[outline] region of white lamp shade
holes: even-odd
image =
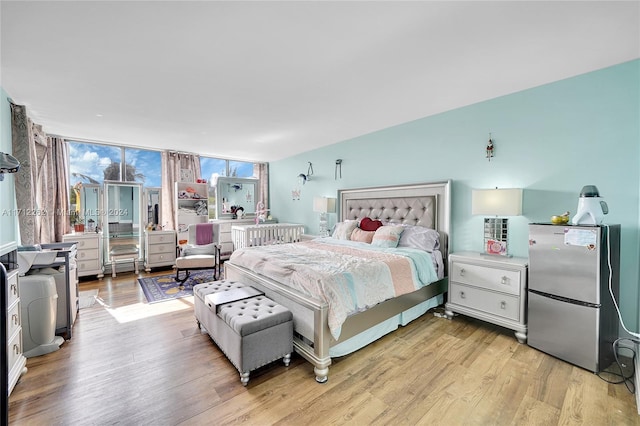
[[[472,190],[472,214],[477,215],[515,216],[522,215],[522,189],[516,188],[510,189],[476,189]]]
[[[314,212],[327,213],[331,213],[335,212],[336,204],[336,198],[320,197],[314,197],[313,208]]]

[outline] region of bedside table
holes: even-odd
[[[527,285],[528,259],[524,258],[483,255],[479,253],[469,252],[462,252],[449,255],[449,278],[448,301],[445,306],[445,314],[450,320],[457,313],[469,316],[514,330],[517,340],[521,343],[526,343],[527,337],[526,305]]]

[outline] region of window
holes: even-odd
[[[70,184],[74,185],[78,183],[102,183],[106,180],[136,182],[142,183],[146,186],[155,187],[161,186],[161,155],[159,151],[154,151],[98,144],[69,141]],[[125,166],[123,171],[123,162]]]

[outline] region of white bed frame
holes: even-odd
[[[445,293],[449,285],[446,270],[444,278],[421,289],[381,303],[370,309],[350,316],[342,327],[339,340],[335,340],[329,331],[327,317],[327,304],[312,298],[270,279],[226,261],[225,266],[225,278],[234,281],[239,281],[261,290],[271,299],[285,306],[292,311],[294,318],[294,350],[314,365],[315,380],[322,383],[327,380],[331,358],[329,354],[330,347],[342,342],[439,294]],[[437,230],[440,235],[440,246],[446,268],[450,235],[450,194],[451,180],[440,182],[395,186],[342,190],[338,191],[340,221],[368,217],[385,221],[429,227]]]

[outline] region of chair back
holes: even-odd
[[[197,245],[198,237],[197,239],[198,228],[210,228],[212,233],[211,238],[211,243],[219,244],[219,224],[213,223],[204,223],[200,224],[192,224],[188,226],[188,244],[193,245]]]

